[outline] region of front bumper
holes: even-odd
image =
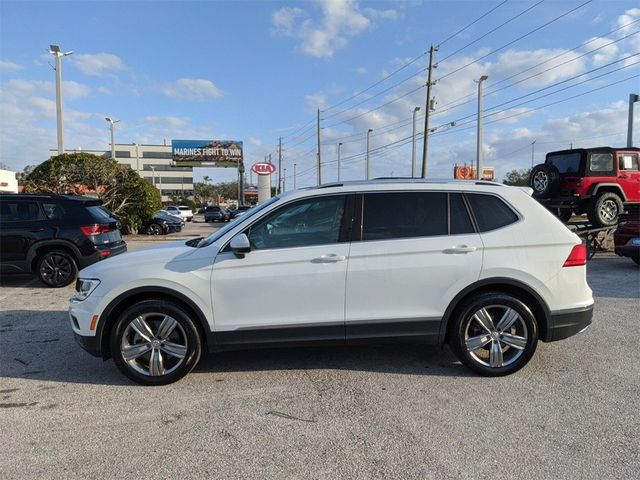
[[[593,309],[593,304],[576,309],[557,311],[551,313],[547,330],[546,337],[541,339],[546,342],[551,342],[561,340],[577,334],[586,328],[592,323]]]
[[[92,355],[97,357],[101,357],[96,336],[84,336],[79,334],[74,331],[74,338],[77,343],[85,350]]]

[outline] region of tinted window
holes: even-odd
[[[362,240],[383,240],[397,238],[403,238],[444,235],[448,235],[447,200],[447,194],[438,192],[409,192],[405,193],[377,193],[365,194],[364,200]]]
[[[474,233],[474,230],[472,222],[463,200],[462,194],[458,193],[449,193],[450,219],[450,235]]]
[[[4,222],[23,221],[31,221],[39,219],[39,210],[37,202],[15,201],[8,201],[6,202],[0,202],[0,221]]]
[[[258,250],[263,249],[286,248],[336,243],[339,239],[341,225],[345,207],[345,196],[329,196],[327,197],[306,199],[283,206],[259,221],[251,227],[248,235],[252,248]]]
[[[546,163],[555,166],[561,174],[574,173],[579,173],[580,171],[581,153],[571,153],[569,154],[549,155]]]
[[[53,220],[63,220],[66,216],[66,210],[60,205],[56,203],[49,203],[43,202],[42,205],[44,212],[48,219]]]
[[[482,232],[493,230],[508,225],[517,221],[518,217],[502,200],[497,197],[492,195],[474,194],[466,194],[477,222],[479,230]]]
[[[93,218],[97,219],[99,221],[111,220],[113,218],[111,212],[99,205],[94,205],[92,206],[86,207],[86,210],[90,212]]]
[[[592,153],[590,159],[590,170],[593,172],[611,172],[613,169],[613,155],[610,153]]]

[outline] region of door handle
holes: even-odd
[[[620,176],[617,178],[625,179],[629,177],[626,175],[618,175]]]
[[[312,260],[313,263],[335,263],[346,260],[346,256],[333,254],[326,254],[328,255],[323,255]]]
[[[477,250],[477,247],[464,245],[459,245],[443,250],[443,253],[448,254],[456,254],[469,253],[473,252]]]
[[[30,232],[35,233],[41,232],[45,230],[45,228],[43,227],[35,227],[31,229]]]

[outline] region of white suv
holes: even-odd
[[[172,215],[179,216],[185,221],[192,221],[194,214],[191,208],[187,206],[169,206],[164,209]]]
[[[583,331],[592,321],[593,295],[586,282],[586,248],[576,236],[523,189],[485,182],[380,181],[330,185],[288,193],[271,199],[206,238],[125,254],[82,270],[70,306],[71,325],[79,343],[93,355],[113,358],[120,371],[136,382],[149,385],[165,384],[178,380],[194,368],[203,352],[271,345],[276,347],[336,343],[416,341],[437,346],[448,342],[463,363],[480,374],[494,376],[512,373],[527,364],[539,341],[556,341]]]

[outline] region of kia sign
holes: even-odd
[[[273,173],[277,170],[274,164],[265,162],[255,163],[251,168],[251,170],[255,173],[259,175],[268,175]]]
[[[243,162],[243,142],[232,140],[172,140],[172,155],[174,166],[187,166],[196,167],[200,166],[219,167],[236,167]]]

